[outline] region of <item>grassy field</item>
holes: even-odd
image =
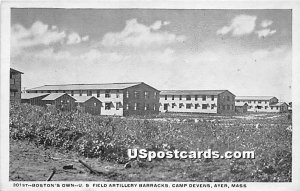
[[[10,108],[10,180],[45,180],[55,166],[57,170],[52,180],[88,180],[111,181],[159,181],[242,182],[290,182],[292,167],[292,141],[291,120],[287,120],[287,114],[255,113],[229,116],[229,115],[167,114],[161,114],[157,116],[145,117],[129,117],[125,118],[115,117],[92,116],[87,114],[72,112],[64,112],[27,105],[21,105]],[[218,151],[222,154],[226,151],[255,151],[255,159],[215,159],[211,160],[199,159],[157,159],[151,162],[143,160],[128,160],[127,150],[131,148],[142,148],[153,151],[168,150],[176,150],[188,151],[212,149]],[[94,169],[100,172],[96,174],[90,173],[77,159],[83,160]],[[72,164],[74,168],[70,169],[62,169],[67,164]]]

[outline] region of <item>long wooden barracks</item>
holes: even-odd
[[[85,96],[93,96],[101,101],[101,115],[110,115],[123,116],[134,115],[159,114],[159,93],[160,91],[142,82],[137,82],[133,83],[116,83],[94,84],[76,84],[54,85],[46,85],[39,87],[33,88],[26,91],[28,93],[66,93],[72,97]]]
[[[160,112],[174,112],[195,113],[235,113],[235,95],[227,90],[162,90],[160,93],[160,105],[161,103]]]

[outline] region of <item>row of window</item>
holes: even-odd
[[[135,103],[133,104],[126,104],[125,106],[125,110],[157,110],[157,105],[155,104],[151,104],[147,103],[147,104],[142,103],[144,104],[139,103]]]
[[[133,94],[132,93],[131,95],[129,91],[126,91],[125,94],[125,98],[129,98],[133,95],[133,98],[138,99],[144,98],[145,99],[150,99],[150,92],[148,91],[144,91],[142,94],[142,91],[134,91]],[[155,91],[152,96],[153,96],[154,99],[156,99],[158,95],[157,91],[156,93]]]
[[[252,107],[254,106],[252,106],[248,106],[248,109],[256,108],[259,109],[264,109],[262,108],[267,109],[270,107],[266,106],[265,107],[259,106]],[[278,111],[279,107],[280,106],[270,106],[271,110],[272,109],[276,108]]]
[[[215,107],[215,104],[211,104],[210,106],[207,104],[202,104],[200,107],[200,104],[196,104],[194,105],[195,109],[201,108],[204,109],[208,109],[210,107],[212,109],[216,108]],[[193,106],[193,104],[186,104],[185,107],[187,109],[191,109]],[[170,104],[164,104],[164,110],[168,110],[168,105]],[[181,102],[179,105],[179,108],[183,108],[184,106],[183,102],[182,104]],[[174,103],[172,103],[172,106],[170,107],[175,108],[177,105]]]
[[[257,103],[261,104],[263,101],[259,100],[260,101],[254,100],[250,100],[246,101],[236,100],[236,102],[245,102],[250,103],[254,102],[252,103]],[[265,104],[269,103],[267,102],[269,101],[265,101],[264,100]]]
[[[194,104],[195,109],[201,108],[204,109],[213,109],[217,106],[214,104],[210,104],[212,105],[206,104]],[[222,109],[225,110],[234,110],[234,105],[222,105]],[[193,106],[193,104],[186,104],[185,107],[187,109],[191,109]],[[168,110],[168,108],[169,104],[164,104],[164,110]],[[179,106],[179,108],[184,108],[184,104],[182,103],[180,103]],[[174,108],[177,106],[175,103],[172,103],[171,107]]]
[[[191,100],[192,98],[192,96],[190,95],[186,95],[185,98],[187,100]],[[204,101],[208,98],[206,97],[208,96],[204,95],[200,97],[202,98],[202,100]],[[195,101],[197,101],[199,97],[200,96],[196,95],[194,97]],[[212,96],[210,96],[212,101],[214,101],[214,97],[215,98],[213,94]],[[173,101],[175,99],[175,95],[173,95],[171,97]],[[182,95],[179,95],[179,100],[182,100]],[[165,95],[165,100],[169,99],[168,98],[168,95]]]
[[[155,104],[148,104],[150,103],[144,104],[139,103],[135,103],[133,104],[125,104],[125,105],[124,109],[127,110],[155,110],[157,109],[157,105]],[[105,103],[105,110],[112,110],[110,109],[114,107],[114,106],[112,102],[107,102],[109,103]],[[118,109],[122,108],[122,104],[121,102],[117,102],[116,105],[116,110],[120,110]]]

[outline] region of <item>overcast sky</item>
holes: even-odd
[[[133,82],[142,81],[158,89],[227,89],[236,95],[269,95],[276,96],[283,101],[291,101],[292,33],[291,10],[161,10],[139,9],[37,9],[12,9],[11,18],[11,66],[24,72],[22,80],[22,86],[28,88],[49,84],[85,83]]]

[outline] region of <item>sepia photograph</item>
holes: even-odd
[[[8,29],[9,54],[6,67],[1,67],[1,78],[9,73],[9,85],[5,83],[8,98],[1,97],[1,110],[8,112],[7,123],[1,122],[1,135],[7,139],[7,179],[11,187],[17,189],[62,189],[69,186],[79,190],[86,188],[98,190],[107,189],[170,189],[247,189],[255,183],[272,183],[272,189],[279,183],[295,183],[294,171],[295,153],[293,111],[295,103],[292,88],[293,76],[293,18],[294,10],[290,8],[210,8],[150,8],[122,7],[118,8],[84,7],[25,7],[11,6],[9,10]],[[5,166],[2,157],[1,152],[1,167]]]

